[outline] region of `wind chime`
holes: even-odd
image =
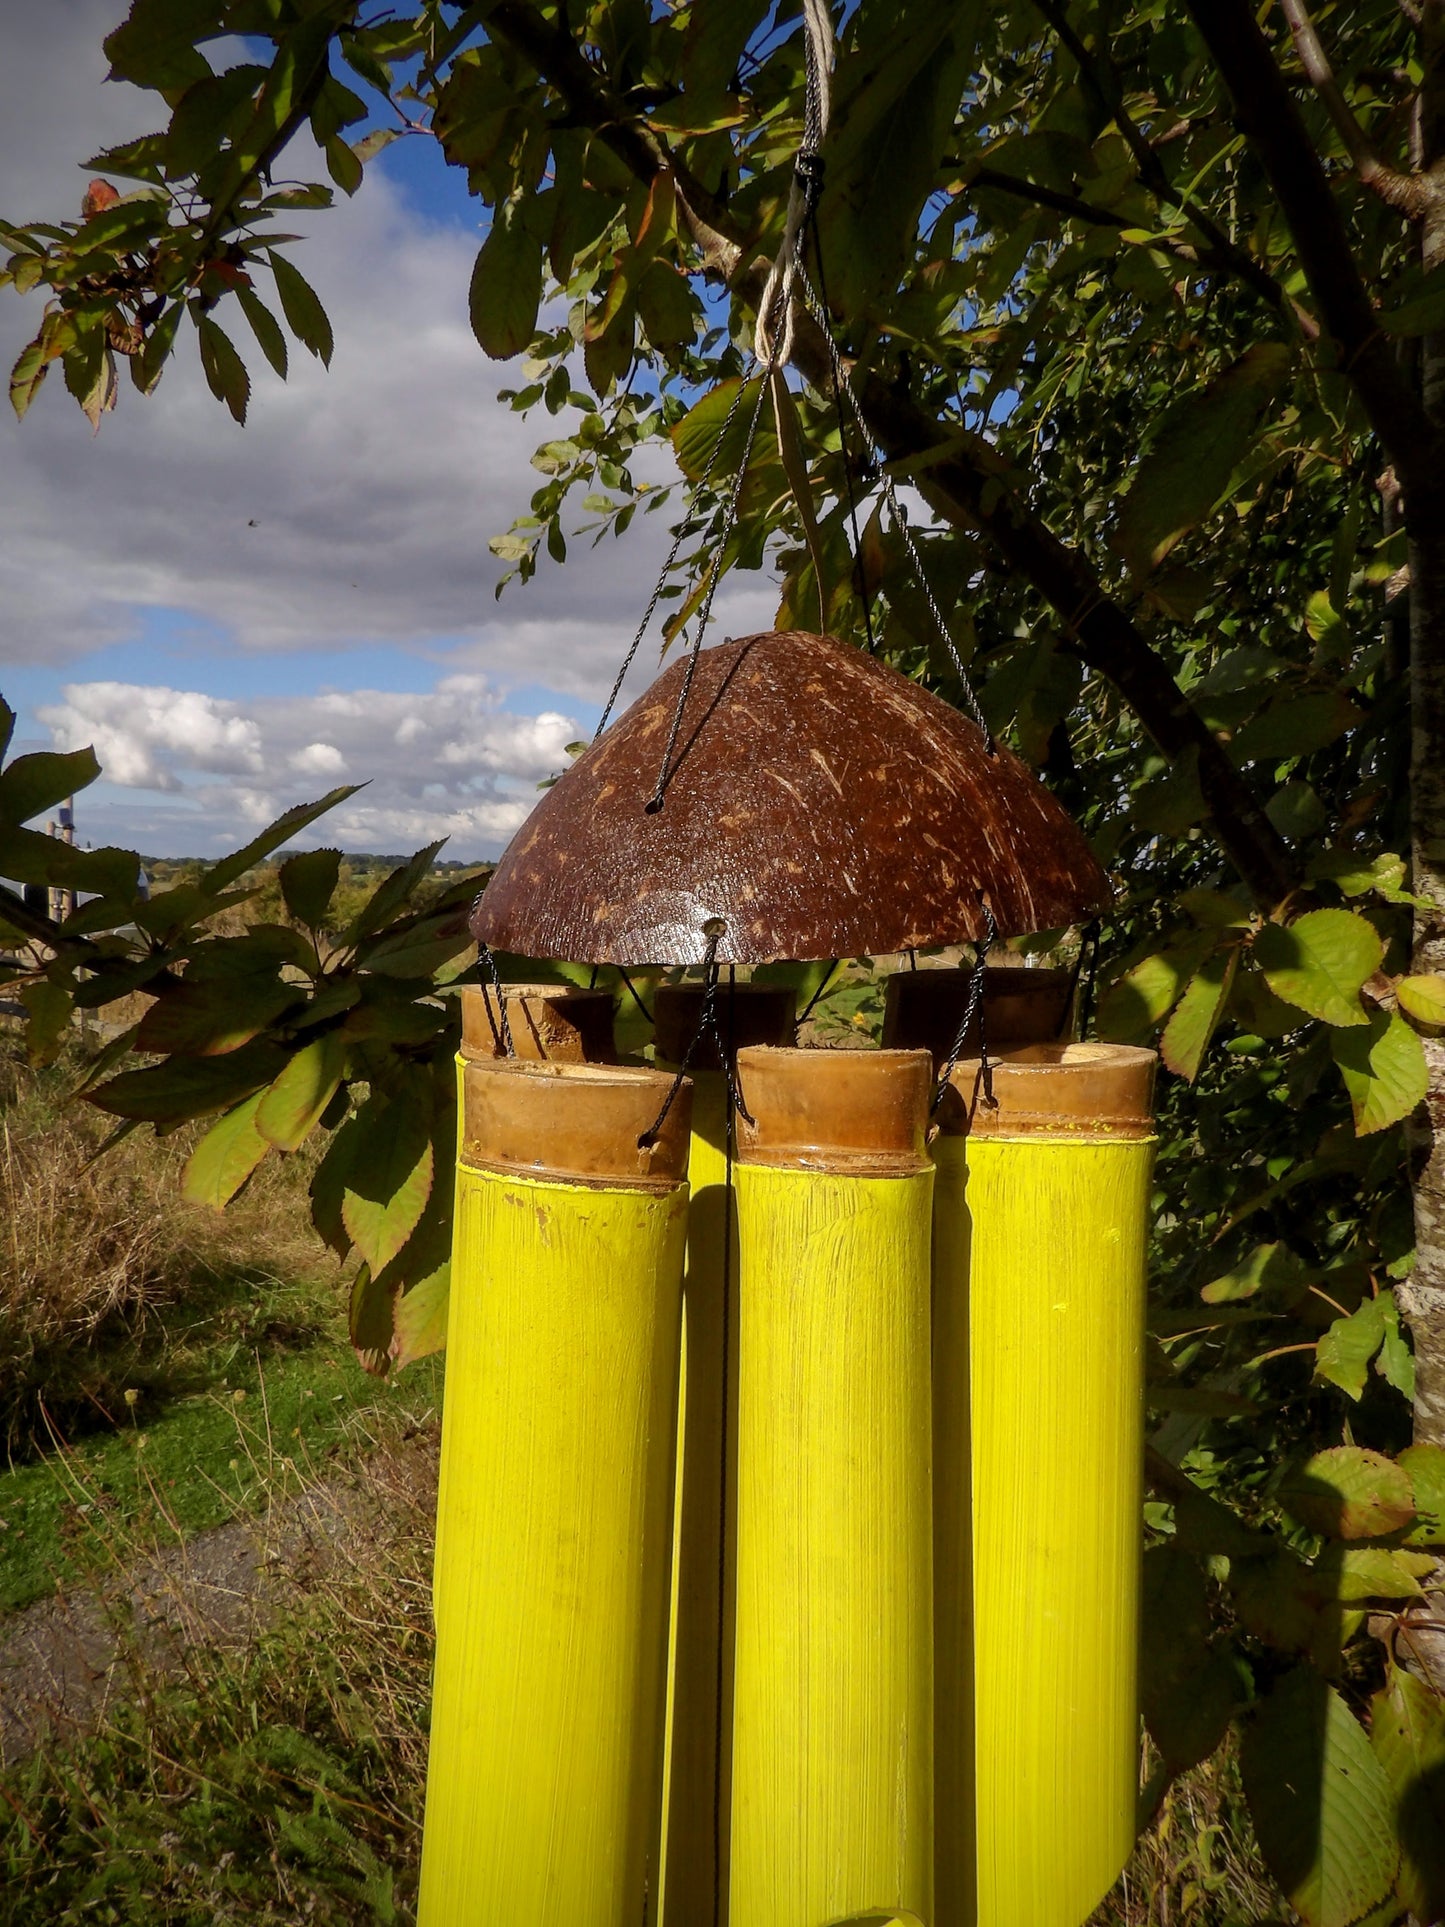
[[[482,954],[698,971],[653,991],[654,1062],[617,1061],[610,991],[501,983],[465,993],[456,1217],[435,1580],[437,1644],[420,1905],[421,1927],[830,1927],[866,1919],[938,1927],[1079,1927],[1129,1857],[1137,1783],[1136,1638],[1142,1438],[1143,1251],[1152,1149],[1152,1053],[1069,1040],[1070,974],[985,966],[997,938],[1084,923],[1107,905],[1108,884],[1080,832],[1021,762],[991,737],[939,616],[973,714],[967,717],[865,653],[808,632],[763,633],[702,651],[708,596],[689,650],[548,791],[508,849],[472,917]],[[971,968],[903,970],[889,979],[882,1049],[798,1048],[792,992],[738,975],[766,963],[911,953],[968,944]],[[809,67],[826,118],[825,12],[807,0]],[[785,310],[796,283],[826,330],[802,268],[794,209],[779,282]],[[780,355],[766,350],[747,440]]]

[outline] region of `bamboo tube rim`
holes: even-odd
[[[983,977],[983,1034],[988,1047],[1009,1049],[1064,1038],[1069,1024],[1074,990],[1074,972],[1063,968],[987,965]],[[928,1048],[939,1071],[951,1055],[970,992],[974,966],[899,971],[886,978],[882,1039],[884,1048]],[[965,1047],[974,1053],[978,1049],[979,1025],[976,1017],[966,1036]]]
[[[791,1045],[795,1029],[796,991],[792,986],[719,983],[716,991],[718,1027],[733,1052],[758,1045]],[[697,1037],[691,1068],[718,1072],[724,1067],[716,1040],[709,1034],[697,1039],[705,988],[701,983],[659,984],[653,995],[656,1052],[659,1060],[680,1064]]]
[[[693,1087],[684,1079],[660,1123],[658,1118],[675,1080],[670,1076],[644,1068],[504,1059],[467,1062],[463,1076],[463,1125],[460,1161],[468,1168],[569,1184],[663,1192],[674,1189],[686,1177]]]
[[[522,983],[502,985],[500,995],[493,985],[464,986],[461,992],[462,1038],[461,1055],[470,1062],[506,1058],[500,1012],[504,1006],[516,1055],[519,1060],[610,1063],[616,1061],[613,1040],[613,994],[608,989],[586,989],[566,984]]]
[[[931,1056],[924,1050],[831,1051],[793,1047],[753,1046],[737,1053],[738,1082],[752,1121],[739,1113],[736,1151],[740,1162],[781,1168],[875,1177],[907,1176],[927,1167],[926,1138],[933,1077]]]
[[[1153,1097],[1157,1052],[1143,1048],[1091,1041],[1032,1044],[989,1059],[990,1102],[978,1058],[961,1060],[954,1069],[948,1091],[937,1115],[942,1135],[1053,1136],[1102,1140],[1141,1140],[1154,1136]]]

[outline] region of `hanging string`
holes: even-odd
[[[741,457],[725,509],[717,541],[717,546],[673,714],[653,797],[645,807],[647,813],[654,814],[662,808],[666,786],[673,772],[673,759],[687,701],[721,573],[721,555],[736,526],[742,490],[745,481],[764,401],[776,362],[771,359],[759,380],[757,397],[749,421]],[[744,392],[740,386],[734,405]]]
[[[647,1008],[624,967],[618,963],[615,967],[624,986],[643,1017],[649,1024],[654,1021],[651,1013]]]
[[[852,383],[851,376],[832,329],[829,316],[809,278],[801,260],[796,265],[796,275],[808,310],[823,336],[837,389],[844,397],[870,457],[870,464],[878,473],[881,489],[901,538],[916,579],[952,667],[960,683],[966,707],[983,734],[986,750],[991,754],[995,746],[992,730],[980,705],[944,615],[925,572],[922,557],[901,506],[883,452],[866,421]]]
[[[1079,1038],[1086,1041],[1091,1018],[1100,959],[1101,920],[1096,918],[1089,923],[1082,934],[1079,955],[1075,963],[1073,983],[1071,987],[1071,1002],[1077,990],[1087,948],[1089,955],[1089,964],[1084,980],[1082,994],[1077,1001],[1077,1025]]]
[[[738,1106],[735,1100],[736,1030],[735,966],[729,965],[729,996],[727,1010],[727,1041],[723,1061],[727,1072],[724,1145],[725,1169],[723,1212],[723,1258],[720,1365],[720,1523],[717,1583],[718,1631],[727,1624],[728,1545],[730,1440],[730,1361],[735,1209],[734,1176]],[[715,1871],[722,1868],[726,1819],[723,1810],[725,1740],[722,1719],[714,1721],[714,1757],[713,1864]],[[720,1709],[727,1703],[727,1643],[719,1636],[715,1678],[716,1706]],[[717,1927],[720,1897],[715,1876],[713,1927]]]
[[[638,1139],[638,1148],[645,1149],[654,1144],[684,1082],[704,1036],[712,1037],[727,1083],[730,1103],[749,1124],[755,1121],[745,1105],[737,1079],[735,1065],[730,1055],[718,1021],[717,1008],[720,971],[716,959],[719,945],[726,929],[721,919],[709,920],[717,926],[708,930],[706,950],[703,961],[704,991],[698,1024],[654,1122]]]
[[[478,949],[478,962],[489,974],[495,994],[497,1018],[493,1018],[490,998],[483,999],[495,1043],[500,1045],[509,1059],[517,1055],[510,1027],[505,993],[494,956],[487,944],[480,943]]]
[[[931,1114],[936,1114],[944,1099],[976,1017],[978,1026],[980,1073],[986,1103],[993,1104],[991,1069],[987,1048],[983,1007],[984,975],[987,956],[998,935],[996,923],[988,904],[981,905],[986,931],[978,944],[965,999],[964,1011],[947,1060],[938,1080],[931,1106]]]
[[[665,586],[676,564],[686,532],[687,523],[685,518],[678,523],[667,555],[636,633],[620,667],[593,737],[594,743],[605,729],[629,671],[650,625]],[[697,485],[698,494],[705,489],[740,406],[747,383],[740,382],[718,435],[710,451]]]
[[[841,386],[830,357],[830,369],[835,415],[837,420],[854,560],[854,584],[863,614],[867,651],[876,655],[878,641],[874,629],[872,601],[862,550],[856,491]],[[817,218],[817,199],[821,193],[823,170],[822,156],[816,156],[813,164],[815,172],[810,185],[811,201],[808,217],[808,228],[811,234],[821,302],[825,312],[830,310],[824,267],[821,234]]]

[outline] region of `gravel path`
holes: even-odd
[[[276,1609],[299,1574],[324,1568],[364,1528],[379,1506],[399,1498],[425,1505],[434,1491],[435,1437],[424,1434],[382,1457],[382,1470],[369,1462],[274,1504],[266,1516],[240,1518],[164,1549],[82,1589],[63,1592],[0,1619],[0,1765],[10,1765],[33,1750],[43,1732],[88,1727],[102,1719],[112,1698],[132,1695],[140,1677],[148,1684],[183,1673],[192,1648],[245,1643]]]

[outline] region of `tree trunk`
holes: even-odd
[[[1410,549],[1412,889],[1424,902],[1415,915],[1412,972],[1445,974],[1445,476],[1430,489],[1407,492],[1404,506]],[[1415,1343],[1417,1374],[1415,1433],[1417,1441],[1445,1444],[1445,1036],[1423,1040],[1429,1074],[1425,1123],[1416,1127],[1414,1190],[1417,1266],[1401,1296]],[[1434,187],[1423,226],[1422,259],[1427,273],[1445,260],[1445,2],[1426,0],[1420,38],[1424,72],[1419,115],[1417,168]],[[1438,435],[1445,435],[1445,333],[1425,337],[1420,358],[1420,389],[1425,418]]]

